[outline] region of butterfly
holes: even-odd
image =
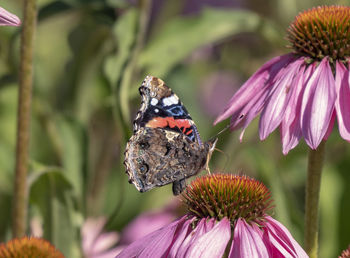
[[[141,192],[145,192],[156,187],[160,187],[172,183],[172,188],[174,196],[179,194],[186,188],[186,179],[197,174],[204,169],[208,170],[208,163],[217,141],[217,139],[211,140],[206,142],[202,142],[197,128],[188,112],[178,97],[161,79],[151,76],[147,76],[144,80],[139,90],[141,97],[141,107],[137,114],[133,124],[133,134],[126,145],[124,165],[129,178],[129,182],[134,184],[137,189]]]

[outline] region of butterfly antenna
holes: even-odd
[[[209,139],[209,141],[213,141],[216,137],[217,139],[217,136],[221,134],[227,130],[230,126],[230,124],[229,124],[226,126],[220,131],[215,135]]]
[[[226,168],[229,161],[229,155],[222,150],[217,148],[213,149],[221,153],[225,156],[226,160],[225,163],[224,168]]]

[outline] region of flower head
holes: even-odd
[[[19,26],[21,23],[20,19],[15,15],[5,10],[4,8],[0,7],[0,26]]]
[[[0,257],[6,258],[23,257],[45,257],[60,258],[64,258],[63,254],[59,251],[51,244],[47,241],[43,239],[34,237],[24,237],[17,239],[13,239],[5,244],[4,243],[0,244]]]
[[[216,174],[198,178],[185,190],[182,196],[184,203],[188,206],[189,213],[170,224],[134,242],[122,251],[117,257],[221,257],[226,253],[230,257],[308,257],[284,226],[266,213],[272,208],[269,191],[263,184],[244,176],[237,176],[225,174]]]
[[[284,155],[298,144],[302,136],[308,145],[313,149],[317,148],[321,141],[327,139],[334,125],[335,117],[337,117],[340,136],[350,142],[350,108],[348,104],[350,100],[349,58],[350,54],[350,7],[340,6],[324,6],[311,9],[298,15],[288,29],[288,37],[293,53],[276,57],[264,64],[234,95],[229,102],[226,108],[216,119],[215,124],[231,116],[231,129],[244,128],[239,138],[242,140],[244,131],[251,121],[260,113],[259,129],[260,139],[264,141],[271,132],[280,127]]]

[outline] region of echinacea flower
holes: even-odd
[[[64,258],[63,254],[59,251],[51,244],[47,241],[43,239],[34,237],[26,237],[21,238],[17,239],[17,238],[11,240],[6,243],[0,244],[0,257],[4,258],[35,257],[43,257],[60,258]]]
[[[214,174],[195,179],[182,195],[183,200],[189,210],[188,214],[134,242],[123,250],[117,257],[119,258],[130,257],[218,257],[225,255],[229,257],[307,257],[307,255],[283,225],[267,214],[272,208],[270,193],[262,183],[248,177],[225,174]]]
[[[0,26],[19,26],[21,23],[20,19],[15,15],[5,10],[4,8],[0,7]]]
[[[244,127],[239,139],[242,140],[244,131],[251,121],[260,113],[259,130],[260,139],[263,140],[279,126],[283,148],[283,153],[286,154],[297,145],[302,136],[306,142],[313,150],[317,148],[322,140],[326,140],[333,128],[335,116],[338,122],[339,133],[343,139],[350,141],[350,78],[349,74],[350,40],[350,7],[340,6],[322,6],[304,12],[298,15],[288,29],[288,38],[294,51],[288,54],[276,57],[264,64],[234,95],[229,102],[226,108],[217,118],[215,124],[231,116],[231,130]]]

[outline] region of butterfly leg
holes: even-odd
[[[186,187],[186,183],[185,179],[182,179],[178,181],[174,181],[172,186],[173,194],[175,195],[179,195]]]

